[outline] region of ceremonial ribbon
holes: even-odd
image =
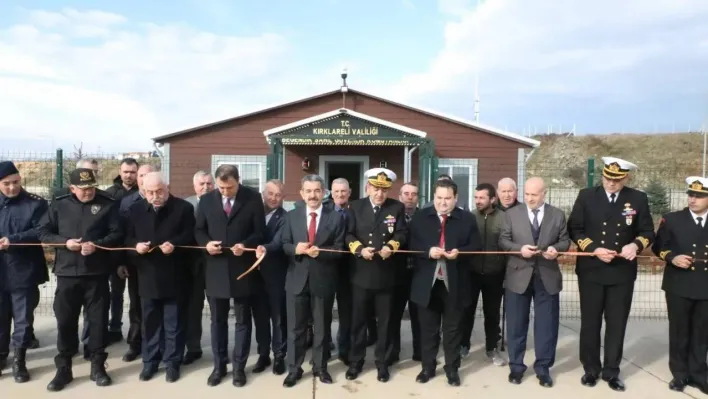
[[[458,255],[522,255],[521,251],[458,251]],[[266,256],[264,252],[261,256],[257,256],[256,262],[236,278],[240,280],[257,268]],[[65,247],[67,244],[31,243],[10,243],[9,246],[30,246],[53,247]],[[582,252],[557,252],[558,257],[568,257],[572,256],[579,257],[591,257],[596,255],[594,253]],[[137,251],[137,248],[123,247],[110,248],[93,244],[98,249],[109,251],[117,251],[121,250],[128,251]],[[393,255],[395,253],[410,254],[423,254],[427,253],[426,251],[404,250],[391,251]],[[318,248],[319,252],[343,253],[347,255],[351,251],[334,249]],[[206,250],[206,246],[174,246],[174,248],[191,249],[201,249]],[[641,259],[649,259],[654,258],[662,260],[661,258],[650,255],[637,255],[636,258]],[[257,248],[243,248],[243,251],[255,252]],[[694,258],[693,262],[699,261],[708,262],[708,259],[700,259]],[[148,250],[148,254],[159,247],[155,246]],[[540,251],[535,253],[540,256]],[[373,253],[381,253],[378,250]]]

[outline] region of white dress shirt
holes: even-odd
[[[545,206],[545,203],[538,208],[537,208],[539,211],[537,216],[539,227],[541,224],[543,219]],[[529,208],[527,206],[527,211],[529,219],[532,225],[533,225],[534,215],[533,211]]]
[[[231,198],[223,197],[222,195],[222,207],[226,205],[226,201],[228,200],[229,201],[232,208],[233,208],[235,198]]]
[[[694,221],[694,224],[698,224],[697,218],[700,217],[702,218],[701,223],[701,227],[705,227],[706,219],[707,216],[708,218],[708,212],[703,213],[705,214],[699,215],[697,214],[692,211],[689,210]]]
[[[269,213],[265,215],[265,221],[266,225],[267,225],[277,209],[274,209],[269,212]]]
[[[617,202],[619,196],[619,192],[616,193],[610,193],[606,191],[606,195],[608,199],[609,202],[611,203],[616,203],[616,200]],[[612,197],[610,197],[614,194],[614,202],[613,201]]]
[[[318,229],[321,218],[321,215],[323,207],[321,204],[317,209],[313,210],[306,206],[305,210],[306,216],[306,225],[309,232],[309,228],[311,217],[311,213],[313,212],[317,214],[316,219],[316,232]]]

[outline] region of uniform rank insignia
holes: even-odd
[[[631,208],[631,204],[629,203],[625,203],[624,206],[625,207],[622,213],[623,216],[625,216],[626,225],[631,226],[633,220],[634,214],[635,216],[637,212]]]
[[[101,207],[100,205],[92,205],[91,208],[91,212],[94,216],[95,215],[100,211]]]
[[[384,222],[386,224],[388,228],[388,232],[392,234],[394,232],[394,228],[396,223],[396,218],[391,215],[387,215]]]

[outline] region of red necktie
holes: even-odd
[[[311,219],[309,224],[308,233],[309,244],[313,246],[315,238],[316,230],[316,221],[317,213],[313,212],[310,213]]]
[[[441,216],[441,230],[439,243],[439,247],[445,250],[445,226],[448,215],[444,214],[442,215]],[[443,271],[442,267],[438,267],[438,276],[443,277]]]
[[[227,198],[226,202],[224,204],[224,212],[225,212],[227,216],[231,214],[230,213],[232,209],[232,207],[230,199]]]

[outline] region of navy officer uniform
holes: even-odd
[[[371,305],[373,305],[378,329],[375,351],[375,361],[378,372],[377,379],[381,382],[387,382],[390,377],[386,355],[389,338],[390,319],[393,312],[393,298],[396,281],[398,260],[395,253],[406,242],[407,234],[407,226],[405,220],[405,206],[399,201],[385,196],[396,179],[395,173],[385,168],[374,168],[366,172],[368,197],[352,201],[347,212],[347,232],[345,241],[348,248],[355,257],[349,274],[352,286],[352,301],[351,348],[349,358],[349,367],[345,377],[351,381],[357,378],[363,367],[367,343],[367,323],[370,319]],[[381,251],[385,246],[393,253],[385,259],[381,256]],[[363,251],[367,249],[376,252],[370,259],[365,259]]]
[[[73,380],[72,358],[79,350],[78,321],[83,306],[90,324],[88,346],[91,358],[90,379],[100,386],[109,386],[112,382],[105,369],[108,316],[105,302],[109,300],[109,275],[115,272],[110,252],[91,246],[115,247],[123,243],[123,233],[119,216],[118,204],[114,199],[95,189],[97,183],[92,169],[77,168],[70,175],[71,194],[58,197],[51,204],[47,213],[42,217],[39,228],[39,237],[42,243],[57,245],[53,273],[58,277],[54,301],[54,311],[57,321],[57,347],[59,354],[55,357],[56,375],[46,388],[51,391],[60,391]]]
[[[48,281],[48,271],[43,249],[39,246],[12,246],[12,244],[26,244],[39,243],[37,228],[41,217],[46,213],[48,206],[47,201],[37,195],[29,193],[22,188],[19,172],[12,161],[0,162],[0,375],[5,367],[9,353],[11,327],[14,319],[14,331],[12,335],[12,342],[15,349],[12,369],[14,380],[19,383],[29,381],[30,377],[25,363],[26,351],[31,345],[33,334],[33,312],[39,300],[38,285]]]
[[[599,377],[606,381],[611,389],[624,392],[625,387],[619,376],[627,321],[630,313],[634,287],[638,266],[637,257],[630,260],[619,255],[634,244],[638,253],[649,247],[654,238],[654,227],[646,193],[625,186],[630,171],[637,166],[619,158],[603,157],[604,167],[602,171],[602,185],[581,190],[575,202],[567,222],[569,235],[580,251],[595,254],[595,256],[579,256],[576,262],[581,311],[580,358],[585,372],[580,382],[586,386],[595,386]],[[604,361],[600,360],[600,332],[602,327],[603,313],[605,318]],[[608,262],[604,262],[600,257],[605,257]]]
[[[666,262],[662,284],[662,288],[665,292],[669,323],[669,368],[673,376],[668,388],[679,392],[683,391],[686,385],[694,386],[708,395],[708,370],[706,359],[708,352],[708,296],[708,229],[705,222],[708,217],[708,179],[701,177],[688,177],[686,181],[688,188],[688,207],[682,210],[666,214],[660,222],[652,252]]]

